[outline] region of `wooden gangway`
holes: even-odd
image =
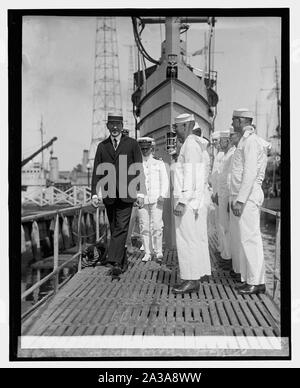
[[[257,350],[257,343],[252,350],[248,345],[243,350],[243,345],[234,349],[174,349],[171,344],[169,349],[132,349],[116,348],[112,350],[100,348],[68,349],[53,345],[47,348],[31,347],[19,349],[19,357],[52,357],[100,356],[113,357],[117,356],[178,355],[194,356],[199,355],[281,355],[287,352],[286,346],[274,349],[267,341],[267,350],[265,344],[268,339],[280,338],[280,311],[268,293],[264,295],[240,295],[235,289],[236,281],[230,277],[229,273],[220,268],[218,254],[216,250],[214,237],[210,236],[210,254],[212,266],[212,277],[201,279],[200,292],[175,296],[171,291],[172,285],[180,280],[176,250],[166,250],[162,263],[140,261],[143,255],[136,247],[134,254],[129,256],[129,267],[126,273],[122,274],[119,280],[113,280],[107,275],[108,268],[101,266],[86,268],[79,272],[50,300],[40,307],[22,323],[22,338],[43,338],[57,339],[69,337],[83,338],[113,336],[144,338],[148,336],[176,338],[181,336],[198,338],[215,336],[219,337],[224,336],[247,339],[252,338],[260,339],[261,347]]]

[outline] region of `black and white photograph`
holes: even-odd
[[[11,359],[25,361],[46,360],[166,360],[171,359],[200,360],[291,359],[291,280],[290,225],[289,8],[209,9],[102,9],[98,9],[48,9],[8,10],[10,237],[10,311]]]

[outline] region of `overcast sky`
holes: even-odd
[[[45,142],[54,136],[58,136],[58,140],[54,145],[54,155],[59,157],[59,166],[61,170],[71,169],[81,162],[83,148],[89,149],[92,131],[93,85],[96,24],[96,18],[52,17],[24,17],[23,30],[23,90],[22,135],[23,157],[27,156],[41,145],[39,128],[42,115],[45,133]],[[215,31],[215,68],[218,72],[218,92],[219,96],[218,113],[215,125],[216,130],[227,128],[231,123],[232,110],[241,107],[248,107],[255,110],[256,99],[258,103],[258,129],[261,136],[266,137],[266,113],[272,110],[272,101],[265,99],[269,91],[260,91],[260,89],[271,89],[274,85],[274,56],[280,65],[280,31],[281,27],[279,18],[239,18],[218,18]],[[124,114],[126,109],[128,74],[129,44],[134,43],[130,18],[117,18],[118,40],[120,63],[120,72]],[[143,34],[143,42],[151,56],[158,59],[160,55],[160,43],[164,35],[164,25],[147,25]],[[203,47],[204,33],[209,26],[193,24],[184,37],[187,41],[187,51],[191,53]],[[191,58],[191,64],[199,68],[203,68],[203,57],[197,56]],[[49,151],[44,158],[49,159]]]

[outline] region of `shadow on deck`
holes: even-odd
[[[202,281],[198,293],[175,295],[171,292],[172,285],[179,281],[179,275],[176,250],[166,250],[162,264],[153,261],[145,263],[141,261],[142,253],[137,249],[129,258],[129,267],[119,280],[113,280],[107,275],[108,269],[102,266],[84,269],[73,277],[55,297],[37,310],[23,324],[18,357],[104,357],[129,356],[133,357],[162,356],[288,356],[287,342],[280,338],[280,314],[276,306],[268,295],[240,296],[235,289],[235,280],[231,279],[228,273],[219,268],[214,239],[210,239],[210,250],[213,274],[210,278]]]

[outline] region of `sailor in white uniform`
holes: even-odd
[[[220,252],[221,256],[224,261],[223,264],[224,264],[223,268],[230,269],[232,268],[231,257],[229,225],[229,184],[228,179],[230,174],[231,162],[232,157],[236,147],[232,145],[230,141],[230,130],[225,131],[220,131],[220,147],[224,154],[220,165],[217,186],[219,209],[220,234],[222,251]]]
[[[198,136],[192,133],[195,124],[194,115],[185,113],[176,117],[174,127],[178,138],[183,142],[176,166],[174,181],[174,207],[176,238],[180,275],[183,282],[173,287],[173,294],[195,292],[199,290],[199,280],[202,276],[211,274],[211,269],[209,257],[203,250],[204,241],[199,236],[203,223],[203,219],[201,216],[201,210],[205,203],[204,197],[205,167],[203,160],[201,141]]]
[[[162,247],[163,227],[163,221],[162,217],[164,200],[169,196],[169,177],[164,162],[161,160],[155,159],[152,154],[155,143],[153,138],[147,137],[142,137],[137,140],[141,149],[143,157],[143,164],[146,188],[147,193],[144,198],[144,207],[138,210],[139,214],[140,231],[142,236],[145,253],[142,261],[150,261],[153,255],[160,261],[163,257]]]
[[[224,155],[224,152],[220,150],[220,131],[216,131],[212,133],[212,143],[213,147],[217,150],[217,154],[215,155],[211,174],[210,178],[210,182],[212,187],[212,201],[214,204],[215,211],[214,214],[214,219],[215,227],[217,235],[217,248],[219,252],[223,251],[222,239],[222,235],[220,223],[219,212],[218,189],[218,180],[221,162]]]
[[[239,262],[242,284],[238,288],[240,294],[248,294],[261,293],[265,292],[265,272],[264,257],[262,239],[260,228],[260,208],[264,199],[264,195],[261,186],[264,178],[267,158],[266,153],[265,141],[258,136],[251,125],[253,118],[253,113],[247,109],[243,108],[234,111],[232,122],[235,132],[239,133],[241,137],[232,160],[232,167],[230,184],[231,204],[231,209],[234,216],[238,218],[239,236],[243,254]]]
[[[202,244],[201,253],[203,260],[206,263],[210,262],[208,243],[208,210],[211,204],[211,193],[209,189],[208,179],[210,172],[210,157],[207,148],[209,145],[209,140],[202,136],[202,131],[198,123],[196,123],[193,129],[193,134],[197,135],[198,137],[197,141],[201,148],[203,164],[204,164],[204,199],[199,209],[199,217],[201,221],[199,224],[200,228],[198,236],[199,236],[200,242]]]

